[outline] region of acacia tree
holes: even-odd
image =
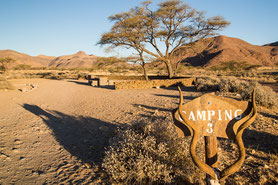
[[[7,71],[10,64],[16,60],[13,59],[8,57],[6,58],[0,58],[0,70],[4,76],[5,79],[6,77],[5,76]]]
[[[108,18],[115,23],[114,24],[109,32],[103,34],[98,44],[105,45],[110,45],[111,48],[120,47],[132,48],[137,52],[145,73],[145,57],[152,57],[165,63],[166,65],[169,78],[173,78],[174,72],[175,52],[180,49],[186,49],[191,47],[193,42],[211,36],[215,35],[217,31],[221,30],[230,24],[223,17],[217,16],[209,18],[205,17],[203,12],[198,11],[192,8],[181,0],[168,0],[159,4],[157,9],[153,11],[150,7],[151,1],[144,2],[139,6],[131,9],[127,12],[114,15]]]
[[[110,20],[115,22],[110,32],[103,34],[98,44],[102,45],[109,44],[111,49],[119,46],[127,48],[133,48],[137,52],[137,56],[135,57],[139,63],[142,67],[144,72],[145,79],[148,80],[148,75],[147,75],[145,58],[144,54],[145,50],[145,45],[146,29],[145,20],[147,19],[145,10],[146,6],[138,7],[132,9],[128,12],[123,13],[114,15],[109,17]],[[130,57],[133,59],[134,61],[134,57]]]

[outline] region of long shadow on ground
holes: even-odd
[[[277,154],[278,150],[278,136],[262,131],[252,130],[248,130],[248,129],[244,131],[243,138],[244,143],[246,146],[246,148],[249,148],[265,152],[266,153],[268,153]]]
[[[180,87],[182,91],[189,92],[198,92],[195,86],[185,86],[181,84],[175,84],[173,85],[168,87],[164,87],[161,89],[173,90],[178,92],[178,86]]]
[[[79,81],[75,80],[69,80],[68,82],[76,83],[77,84],[81,85],[92,86],[87,82]]]
[[[89,117],[84,117],[82,116],[78,117],[67,115],[61,112],[57,111],[44,110],[38,106],[34,105],[27,104],[24,103],[22,107],[34,114],[42,118],[45,124],[52,130],[55,137],[58,142],[68,151],[74,156],[80,159],[84,162],[92,162],[99,163],[104,155],[104,151],[105,147],[109,145],[109,140],[113,135],[116,125],[109,123],[101,121],[101,120]]]
[[[80,85],[91,86],[91,87],[100,88],[114,90],[115,89],[115,85],[109,85],[95,86],[90,85],[88,82],[85,82],[72,80],[71,81],[67,81],[73,83]]]
[[[157,94],[154,95],[162,97],[167,97],[177,99],[177,103],[180,98],[179,92],[178,90],[178,86],[169,86],[171,87],[164,88],[162,89],[172,90],[177,92],[177,95],[173,95]],[[195,86],[180,86],[180,87],[183,93],[184,92],[199,92],[197,91]],[[192,100],[200,96],[184,96],[182,97],[186,100]]]
[[[163,108],[155,107],[142,104],[133,104],[134,107],[142,107],[149,110],[157,110],[162,111],[169,112],[173,111],[171,109],[167,109]]]

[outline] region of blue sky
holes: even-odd
[[[10,49],[30,55],[35,56],[40,54],[52,56],[58,56],[72,54],[81,50],[89,54],[93,54],[98,56],[125,55],[130,52],[123,49],[110,53],[106,53],[104,48],[96,45],[100,38],[102,33],[107,32],[111,28],[112,24],[108,19],[109,16],[120,12],[127,11],[140,3],[142,0],[0,0],[0,50],[5,49]],[[230,26],[219,34],[223,35],[240,38],[252,44],[260,45],[272,42],[278,41],[278,0],[272,0],[184,0],[184,2],[199,10],[205,11],[207,16],[221,15],[227,20],[231,22]],[[156,4],[161,0],[152,0]]]

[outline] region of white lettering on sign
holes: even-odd
[[[215,111],[211,110],[212,111],[208,110],[208,120],[211,120],[211,117],[215,115]]]
[[[191,120],[195,121],[195,117],[193,111],[191,111],[189,116],[189,120]]]
[[[183,121],[181,117],[180,116],[179,114],[179,120],[182,121]]]
[[[209,129],[205,130],[210,134],[213,132],[212,125],[213,127],[212,123],[208,123],[208,125]]]
[[[235,119],[240,120],[242,118],[242,114],[238,115],[237,111],[238,113],[239,111],[242,112],[242,110],[236,110],[234,115],[235,117]]]
[[[206,111],[199,111],[198,109],[197,114],[197,120],[204,120],[205,122],[206,118]]]
[[[225,119],[226,121],[228,117],[229,120],[232,120],[232,111],[231,109],[229,113],[228,110],[225,110]]]
[[[232,110],[220,110],[216,111],[212,110],[202,110],[204,111],[197,110],[196,112],[192,111],[190,111],[188,118],[189,120],[196,121],[200,120],[204,121],[208,120],[209,121],[216,116],[218,120],[222,120],[222,118],[226,120],[231,120],[234,118],[238,120],[239,120],[242,118],[242,114],[239,115],[240,112],[242,112],[242,110],[238,109],[234,111],[234,115]],[[186,115],[186,111],[181,111],[185,114],[183,115]],[[178,118],[182,121],[181,117]],[[217,111],[217,115],[216,113]],[[207,114],[207,118],[206,116]]]
[[[218,120],[222,120],[221,115],[221,110],[218,110]]]

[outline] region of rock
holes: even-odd
[[[107,126],[103,126],[99,127],[99,130],[107,132],[109,129]]]
[[[154,115],[158,115],[159,114],[159,110],[155,110],[154,113]]]
[[[87,163],[85,163],[84,166],[85,168],[90,169],[91,167],[91,165]]]

